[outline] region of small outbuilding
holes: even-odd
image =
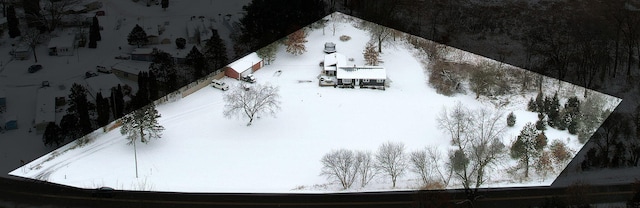
[[[49,55],[54,56],[70,56],[74,55],[74,50],[73,52],[75,39],[73,36],[61,36],[59,37],[55,37],[50,39],[48,47],[49,51]]]
[[[152,62],[153,60],[153,55],[152,55],[155,49],[156,48],[135,48],[131,53],[131,60],[141,61],[145,61]]]
[[[258,70],[264,66],[263,60],[258,55],[254,52],[244,57],[239,59],[228,65],[224,69],[225,75],[232,78],[239,79],[252,73]]]
[[[3,128],[6,130],[11,130],[18,129],[18,124],[17,117],[15,116],[9,116],[5,118],[5,120]]]

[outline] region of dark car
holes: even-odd
[[[42,69],[43,68],[42,65],[36,64],[38,65],[32,65],[28,68],[28,72],[30,73],[34,73]]]
[[[95,72],[91,71],[87,71],[85,74],[85,78],[89,78],[94,77],[99,75]]]
[[[96,189],[95,189],[93,193],[92,192],[92,197],[107,198],[111,198],[115,196],[115,189],[114,189],[110,187],[101,187]]]

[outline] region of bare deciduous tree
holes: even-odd
[[[274,116],[276,112],[280,110],[279,92],[279,88],[267,84],[263,85],[259,84],[255,84],[250,86],[244,86],[243,84],[239,84],[224,95],[224,101],[226,102],[223,113],[225,117],[229,118],[237,116],[247,116],[249,119],[248,126],[251,125],[257,114],[263,113],[270,114]]]
[[[403,143],[386,142],[380,146],[376,155],[376,167],[383,173],[389,176],[391,180],[393,185],[392,187],[395,188],[398,177],[404,174],[408,165],[406,159],[404,151],[405,147]]]
[[[358,173],[360,181],[361,187],[363,187],[367,185],[377,174],[377,172],[375,168],[375,162],[373,158],[372,153],[369,151],[356,151],[355,155],[356,159],[356,161],[358,164]]]
[[[83,0],[43,0],[44,4],[42,8],[44,12],[41,17],[32,17],[36,20],[42,21],[41,25],[46,25],[50,31],[55,30],[61,22],[66,16],[70,14],[69,11],[75,6],[79,5]]]
[[[345,149],[338,149],[340,150],[335,150],[330,153],[324,155],[321,161],[323,165],[322,169],[321,174],[328,178],[333,179],[337,181],[342,185],[343,189],[347,189],[351,187],[356,178],[359,167],[359,163],[357,161],[353,151]]]
[[[24,31],[22,35],[20,36],[21,38],[21,42],[25,44],[29,47],[32,52],[34,57],[34,60],[37,64],[38,60],[36,51],[36,47],[40,44],[41,44],[41,40],[43,36],[40,31],[34,28],[25,28],[21,31]]]
[[[411,171],[419,175],[420,178],[423,184],[423,185],[427,185],[430,181],[431,169],[429,168],[427,151],[424,149],[419,149],[421,150],[416,150],[410,153],[409,156],[411,168]]]
[[[484,109],[470,111],[465,107],[459,104],[452,109],[451,113],[447,113],[446,108],[437,119],[439,128],[452,136],[452,144],[454,148],[450,153],[450,165],[454,172],[454,174],[461,182],[467,196],[467,201],[472,204],[478,197],[477,193],[480,186],[484,184],[487,180],[487,175],[488,167],[495,164],[504,157],[505,147],[501,140],[505,127],[503,116],[501,113]]]
[[[369,30],[372,39],[378,42],[378,52],[382,54],[382,45],[392,34],[393,29],[377,24],[373,23],[365,23],[365,27]]]

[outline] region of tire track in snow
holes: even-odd
[[[61,161],[55,163],[49,166],[42,170],[37,174],[35,175],[34,179],[48,181],[49,177],[53,172],[57,171],[61,168],[80,158],[90,155],[111,145],[120,141],[114,138],[115,139],[108,139],[104,142],[100,144],[89,145],[82,147],[76,147],[82,149],[82,151],[72,156],[68,157]],[[42,162],[34,167],[40,166],[47,162]],[[60,157],[65,153],[60,154],[54,157]],[[72,149],[66,150],[68,151]],[[69,153],[71,152],[64,152]]]

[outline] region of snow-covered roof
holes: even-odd
[[[99,92],[101,93],[103,97],[110,97],[111,89],[113,87],[117,87],[118,84],[123,85],[124,85],[117,77],[116,75],[112,74],[102,74],[100,75],[85,79],[89,91],[94,98],[97,94]]]
[[[348,67],[338,67],[336,74],[337,79],[386,79],[386,71],[384,67],[378,66],[350,66]]]
[[[190,51],[194,44],[192,44],[186,43],[184,49],[178,49],[175,44],[163,44],[155,45],[154,47],[158,48],[157,49],[170,54],[172,57],[177,58],[185,58]],[[196,46],[200,51],[201,49],[201,48]]]
[[[189,38],[195,37],[196,34],[198,34],[200,38],[200,40],[207,40],[211,38],[213,33],[212,32],[210,28],[211,22],[209,19],[203,18],[194,18],[190,20],[186,23],[187,29],[187,37],[191,37]]]
[[[157,27],[145,27],[144,30],[148,38],[150,36],[154,36],[158,37],[159,36],[159,32]]]
[[[153,52],[153,48],[134,48],[132,52],[130,53],[133,54],[139,55],[142,54],[151,54]]]
[[[54,37],[50,39],[48,46],[48,48],[73,48],[75,38],[72,36],[61,36],[57,37]]]
[[[228,67],[232,68],[236,72],[240,73],[251,67],[255,64],[263,60],[258,56],[256,52],[254,52],[244,57],[239,59],[228,65]]]
[[[333,53],[325,55],[324,62],[324,70],[327,71],[335,71],[336,69],[336,67],[344,67],[346,64],[346,56],[342,55],[344,54],[336,53]]]
[[[150,62],[144,61],[136,61],[130,60],[132,61],[124,61],[116,64],[112,66],[112,70],[113,69],[125,72],[130,74],[134,74],[136,75],[141,71],[147,71],[149,70]]]
[[[55,115],[55,95],[56,93],[54,88],[48,87],[44,87],[46,88],[41,88],[37,90],[36,110],[35,121],[36,124],[41,123],[56,122]]]

